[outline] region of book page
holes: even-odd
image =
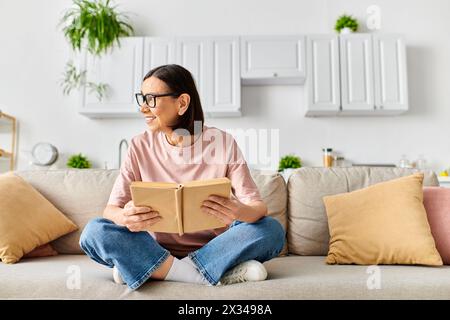
[[[180,236],[183,235],[184,232],[183,227],[183,223],[182,204],[183,199],[182,201],[183,189],[181,184],[175,191],[175,201],[176,209],[175,207],[176,212],[178,228],[178,232]]]
[[[176,197],[176,193],[181,191],[178,184],[169,183],[167,187],[163,187],[161,183],[145,182],[136,181],[131,183],[130,188],[133,201],[135,206],[147,206],[152,208],[153,210],[158,211],[162,219],[153,225],[149,227],[148,231],[156,232],[179,233],[179,228],[182,224],[177,215],[179,210],[177,207]]]
[[[179,187],[179,184],[175,183],[167,182],[151,182],[137,181],[133,181],[132,184],[134,186],[148,187],[155,188],[164,188],[168,189],[169,188],[173,188],[175,189]]]
[[[224,222],[216,217],[203,212],[201,208],[202,203],[211,195],[218,195],[229,198],[231,193],[231,181],[227,178],[220,178],[216,179],[193,181],[183,184],[183,228],[185,233],[219,228],[227,226]]]
[[[184,187],[199,186],[205,186],[217,184],[222,184],[230,182],[231,184],[231,182],[228,178],[224,177],[222,178],[209,179],[201,180],[194,180],[186,182],[181,183]]]

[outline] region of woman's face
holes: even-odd
[[[140,108],[140,112],[145,116],[145,120],[151,131],[162,131],[167,133],[171,131],[170,125],[172,125],[177,122],[178,117],[186,111],[189,105],[189,94],[182,94],[178,97],[169,96],[161,97],[156,97],[156,103],[154,108],[150,108],[144,103]],[[144,81],[141,87],[141,93],[144,95],[151,94],[155,95],[173,93],[163,81],[153,76]]]

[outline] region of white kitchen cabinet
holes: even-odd
[[[339,99],[328,99],[333,102],[338,101],[338,111],[335,115],[344,116],[362,115],[379,116],[400,114],[408,110],[408,98],[405,44],[401,35],[379,34],[356,34],[339,35],[339,47],[338,64],[340,87],[336,95]],[[308,42],[308,71],[307,90],[308,96],[305,116],[326,116],[333,115],[325,106],[322,110],[318,105],[319,97],[334,97],[331,93],[336,86],[334,74],[326,71],[330,68],[320,64],[330,63],[330,46],[317,44],[317,40],[312,37]],[[327,103],[327,107],[336,106],[332,103]],[[321,36],[331,38],[335,36]],[[322,71],[315,71],[319,67]]]
[[[182,65],[193,74],[206,117],[241,116],[241,84],[255,85],[284,84],[306,84],[306,116],[355,115],[384,115],[399,114],[408,110],[408,95],[405,44],[401,35],[357,33],[337,36],[333,34],[325,35],[254,36],[234,37],[230,36],[206,37],[130,37],[121,39],[121,45],[100,58],[85,53],[80,66],[87,71],[87,81],[95,83],[106,83],[108,88],[106,97],[100,102],[94,93],[83,87],[79,110],[81,114],[91,117],[140,117],[134,97],[135,93],[140,91],[143,76],[155,66],[174,63]]]
[[[172,64],[176,62],[175,38],[151,37],[145,37],[144,40],[143,65],[143,77],[152,69],[159,66],[168,64]]]
[[[239,54],[239,41],[237,37],[216,37],[212,38],[208,37],[183,37],[177,39],[177,63],[189,70],[192,74],[195,80],[202,104],[205,115],[205,117],[232,117],[241,115],[240,106],[240,77]]]
[[[370,113],[374,112],[374,70],[373,59],[372,38],[370,34],[349,34],[340,36],[340,63],[341,95],[341,114],[353,114],[355,111],[360,112],[366,111]]]
[[[408,110],[408,96],[407,71],[406,50],[404,40],[401,35],[391,34],[373,35],[374,56],[375,92],[375,108],[381,112],[388,114],[396,114],[404,112]]]
[[[210,43],[206,39],[199,37],[184,37],[182,38],[177,38],[176,43],[176,63],[190,71],[193,77],[202,102],[206,106],[207,102],[206,101],[208,74],[208,59]]]
[[[249,36],[241,37],[241,76],[243,84],[252,85],[287,84],[304,84],[306,76],[305,41],[305,36],[301,35],[293,36]]]
[[[87,81],[108,84],[107,96],[102,101],[98,100],[95,94],[86,89],[82,90],[79,112],[91,118],[131,117],[140,117],[134,95],[140,91],[142,80],[146,73],[156,66],[174,63],[182,65],[192,73],[200,96],[204,112],[206,117],[232,117],[241,115],[240,99],[241,95],[240,84],[239,37],[166,37],[131,37],[121,39],[121,46],[115,48],[112,52],[100,58],[85,54],[82,61],[82,66],[87,72]]]
[[[87,70],[86,75],[86,80],[97,84],[105,82],[108,86],[105,98],[99,101],[94,92],[90,92],[89,88],[83,88],[81,94],[81,100],[79,109],[79,113],[93,118],[122,117],[139,117],[138,109],[134,97],[134,93],[139,92],[143,74],[143,37],[129,37],[120,39],[120,47],[117,47],[111,52],[100,57],[96,57],[88,53],[84,53],[81,63],[82,69]]]
[[[239,39],[231,37],[214,38],[211,44],[212,54],[209,56],[213,59],[210,63],[211,69],[207,98],[205,108],[206,116],[214,117],[225,116],[241,116],[241,86],[239,52]]]
[[[307,103],[305,116],[331,115],[336,115],[340,109],[340,90],[339,67],[339,52],[338,37],[334,35],[312,35],[307,37],[307,70],[306,91]]]

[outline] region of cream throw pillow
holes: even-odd
[[[21,259],[24,255],[30,252],[34,249],[49,242],[78,229],[76,225],[66,217],[27,182],[22,178],[10,173],[0,175],[0,259],[5,263],[14,263]]]
[[[363,265],[382,264],[413,264],[439,266],[443,263],[434,243],[423,202],[423,173],[417,173],[412,175],[375,184],[366,188],[347,193],[323,197],[327,214],[330,233],[330,246],[326,262],[330,264],[359,264]]]

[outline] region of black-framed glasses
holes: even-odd
[[[156,94],[148,94],[144,95],[141,93],[136,93],[135,96],[136,100],[138,104],[139,108],[145,103],[149,108],[155,108],[156,104],[156,99],[157,97],[161,97],[170,96],[177,97],[181,94],[176,93]]]

